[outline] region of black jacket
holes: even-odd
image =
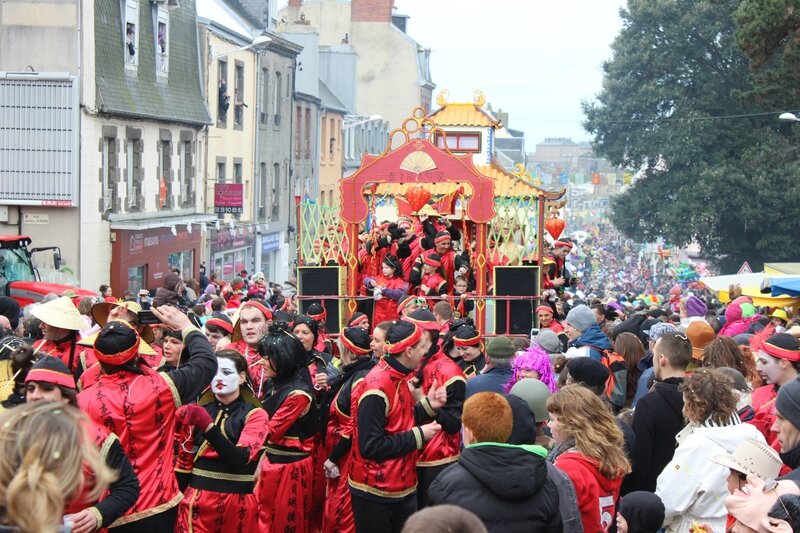
[[[560,533],[562,529],[557,488],[549,478],[545,459],[527,447],[494,443],[482,443],[466,447],[456,463],[444,469],[429,487],[429,505],[453,504],[471,511],[481,519],[489,532],[529,532]]]
[[[633,471],[624,479],[621,491],[622,495],[635,491],[655,491],[657,478],[663,469],[672,459],[676,446],[675,436],[686,426],[682,412],[683,406],[683,394],[678,388],[683,378],[669,378],[661,382],[656,382],[653,390],[645,395],[637,402],[632,425],[636,438],[635,458]]]

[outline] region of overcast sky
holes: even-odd
[[[394,0],[398,13],[410,15],[408,32],[419,44],[432,49],[432,78],[437,85],[433,98],[442,89],[449,89],[451,101],[470,101],[474,89],[481,89],[493,107],[510,113],[508,127],[525,131],[527,151],[533,151],[535,144],[547,137],[569,137],[576,141],[589,140],[589,136],[582,128],[581,99],[593,99],[602,87],[602,62],[611,58],[610,45],[622,26],[618,13],[626,0]]]

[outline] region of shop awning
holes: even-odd
[[[800,277],[791,277],[787,278],[777,277],[770,277],[771,287],[771,294],[773,297],[782,296],[787,296],[796,298],[800,297]]]

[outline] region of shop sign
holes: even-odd
[[[243,214],[243,184],[229,183],[216,183],[214,189],[214,211],[218,214]]]
[[[281,241],[279,232],[267,234],[262,237],[262,253],[266,253],[280,249]]]

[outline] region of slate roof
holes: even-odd
[[[346,107],[341,101],[321,79],[319,81],[319,94],[321,102],[321,107],[337,111],[345,114],[349,113]]]
[[[212,124],[201,89],[201,79],[198,61],[198,38],[196,20],[195,0],[180,0],[180,7],[169,10],[169,78],[163,82],[157,78],[156,69],[153,4],[145,0],[140,0],[138,28],[139,33],[138,68],[136,73],[126,71],[125,64],[123,11],[125,3],[106,0],[95,0],[95,68],[97,92],[97,107],[101,113],[193,125]]]

